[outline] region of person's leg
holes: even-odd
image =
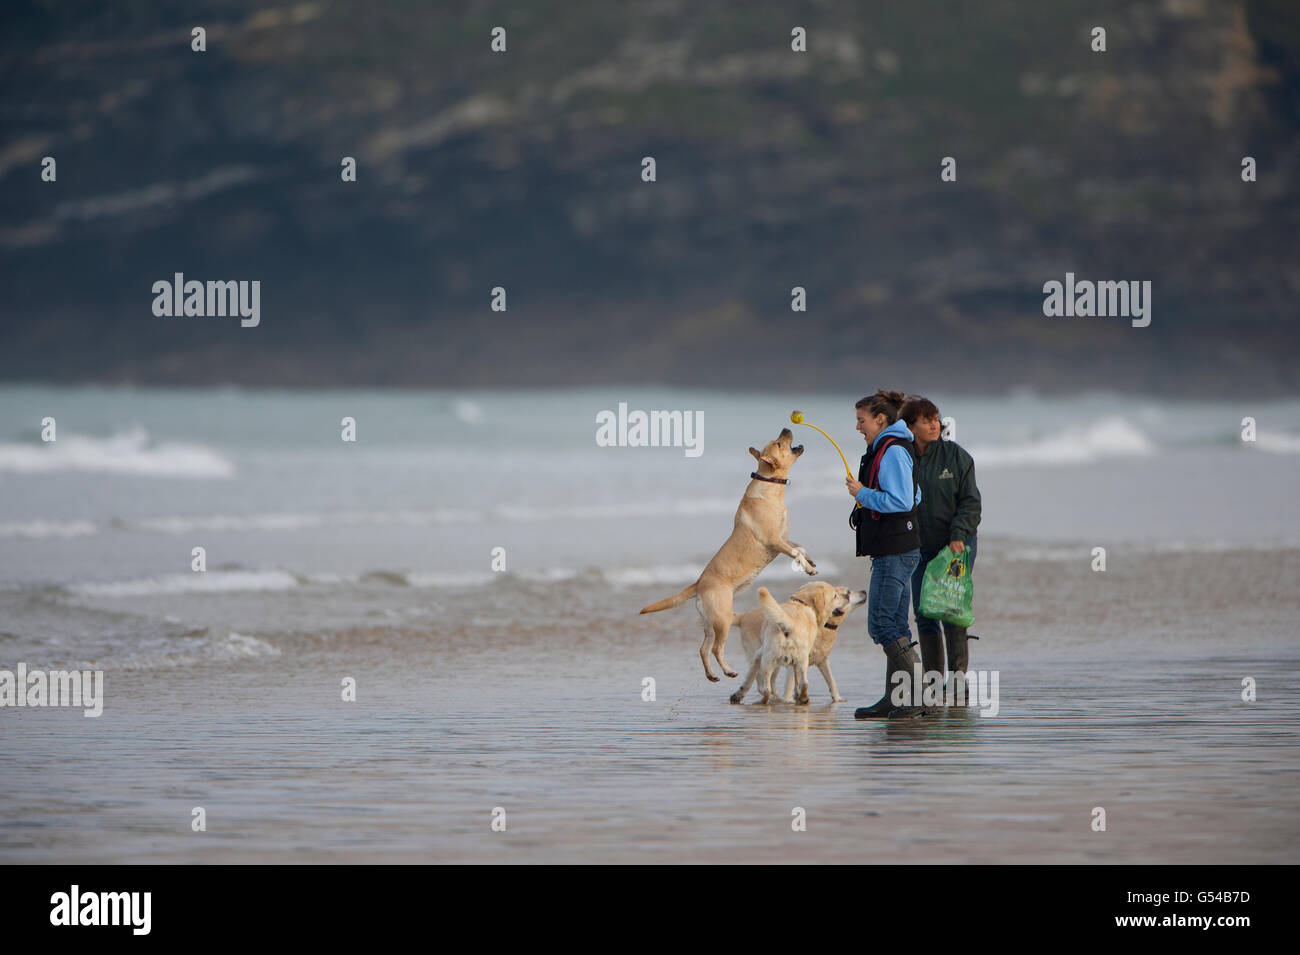
[[[903,588],[895,605],[894,618],[895,631],[900,635],[894,647],[906,648],[906,655],[899,655],[897,666],[901,667],[904,658],[911,667],[907,684],[910,689],[909,702],[889,712],[889,718],[894,719],[924,714],[922,693],[923,683],[918,683],[915,676],[919,669],[924,676],[925,666],[917,667],[913,665],[920,662],[911,648],[911,632],[909,624],[910,584],[920,560],[920,552],[916,550],[896,556],[903,582]]]
[[[935,671],[941,674],[945,672],[944,643],[939,621],[922,615],[919,609],[922,585],[926,566],[937,556],[937,551],[922,550],[917,565],[912,574],[911,581],[911,601],[916,623],[922,665],[925,672]]]
[[[873,558],[868,604],[868,631],[871,639],[885,651],[887,659],[885,694],[874,705],[856,710],[854,716],[859,719],[888,717],[895,709],[905,710],[905,716],[917,711],[912,707],[896,708],[890,698],[893,687],[890,677],[897,670],[906,670],[910,675],[920,660],[911,648],[911,635],[907,619],[907,607],[910,597],[910,578],[920,553],[913,551],[905,555],[891,555]]]
[[[906,606],[910,596],[910,581],[918,551],[914,551],[907,555],[890,555],[872,558],[872,568],[868,600],[868,632],[873,642],[884,647],[905,635],[910,640],[911,633],[906,614]],[[911,561],[904,562],[903,558],[911,556]],[[900,607],[903,608],[900,622]]]

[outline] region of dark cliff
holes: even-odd
[[[1285,1],[1154,0],[833,4],[539,2],[458,4],[453,13],[419,2],[181,3],[59,4],[10,0],[0,46],[3,110],[0,137],[0,378],[282,385],[555,385],[625,381],[733,387],[896,387],[972,392],[1023,384],[1050,390],[1104,387],[1207,396],[1300,393],[1300,7]],[[1082,278],[1151,280],[1153,324],[1137,330],[1121,319],[1045,319],[1041,285],[1070,271]],[[150,286],[179,270],[189,278],[261,280],[262,324],[154,317]],[[790,52],[791,27],[807,27],[809,53]],[[790,312],[790,287],[807,288],[809,311]],[[357,158],[358,182],[340,181],[340,157]],[[958,182],[940,182],[941,157],[956,157]],[[489,51],[492,27],[507,29],[508,53]],[[207,28],[207,53],[190,51],[191,27]],[[640,182],[641,157],[655,157],[658,182]],[[489,310],[492,287],[506,287],[509,311]],[[57,158],[58,182],[40,181],[40,160]],[[1257,159],[1258,182],[1242,183],[1241,157]],[[1107,52],[1090,50],[1091,27],[1107,28]]]

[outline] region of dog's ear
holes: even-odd
[[[776,465],[771,456],[764,455],[756,449],[751,446],[748,450],[755,459],[761,463],[766,463],[771,467],[776,468]]]
[[[760,452],[752,446],[748,448],[749,453],[757,460],[761,462],[762,458]]]
[[[814,591],[811,595],[818,620],[823,623],[830,617],[835,590],[830,585],[823,582],[823,586],[814,586]]]

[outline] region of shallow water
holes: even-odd
[[[812,705],[730,705],[731,681],[711,686],[700,675],[691,607],[642,619],[624,612],[662,590],[662,584],[631,589],[620,602],[569,594],[572,626],[525,630],[492,624],[513,615],[515,602],[545,604],[545,585],[482,605],[481,625],[264,635],[273,652],[246,659],[107,673],[105,715],[95,720],[64,710],[11,709],[0,722],[0,856],[7,861],[401,861],[1274,862],[1300,862],[1300,653],[1261,632],[1235,634],[1231,653],[1214,631],[1168,632],[1144,644],[1098,627],[1090,641],[989,616],[971,666],[999,671],[999,713],[988,718],[969,708],[899,723],[853,721],[852,708],[875,699],[883,685],[883,655],[867,644],[860,612],[847,623],[831,660],[847,704],[831,704],[819,674],[812,674]],[[1030,577],[1029,565],[988,562],[986,579]],[[358,679],[358,702],[339,700],[344,675]],[[208,832],[189,831],[192,807],[205,807]],[[1257,679],[1259,700],[1241,702],[1241,679]],[[506,810],[506,832],[489,828],[495,806]],[[807,831],[790,829],[795,806],[806,810]],[[1092,832],[1092,812],[1104,807],[1108,830]],[[644,677],[656,679],[656,700],[642,700]],[[733,665],[742,658],[738,638],[728,645]]]
[[[956,709],[910,723],[856,723],[851,712],[883,691],[883,654],[867,641],[863,610],[842,626],[831,664],[847,703],[832,705],[816,672],[809,707],[728,704],[735,681],[708,684],[698,662],[701,628],[692,605],[641,618],[638,609],[689,584],[726,535],[751,462],[743,448],[775,434],[796,399],[673,392],[629,396],[610,389],[518,396],[88,392],[0,387],[0,590],[0,666],[89,667],[105,671],[105,713],[3,707],[0,720],[0,861],[383,861],[1300,862],[1299,544],[1300,401],[1253,408],[1269,447],[1245,450],[1236,436],[1239,409],[1168,406],[1110,398],[953,402],[984,491],[971,666],[999,671],[998,715]],[[868,564],[854,557],[838,455],[817,436],[801,436],[809,449],[788,492],[792,532],[832,583],[866,587]],[[705,410],[707,452],[591,446],[591,411],[617,403]],[[783,597],[806,579],[778,560],[757,581]],[[39,448],[30,428],[48,411],[71,443]],[[357,414],[364,439],[353,448],[338,442],[339,415]],[[838,405],[798,398],[812,420],[829,421]],[[208,573],[189,572],[193,546],[207,548]],[[207,832],[190,831],[192,807],[207,810]],[[491,571],[494,546],[507,547],[508,571]],[[340,701],[345,676],[357,679],[358,702]],[[1242,679],[1257,681],[1258,700],[1242,702]],[[506,832],[491,831],[493,807],[506,810]],[[1106,809],[1107,831],[1092,831],[1093,808]],[[1096,546],[1107,548],[1106,571],[1091,569]],[[806,832],[791,831],[794,808],[806,811]],[[737,599],[740,611],[757,606],[752,588]],[[656,699],[642,700],[644,678],[656,680]],[[733,632],[729,662],[744,664]]]

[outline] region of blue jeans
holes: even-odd
[[[883,647],[901,638],[912,639],[908,618],[909,587],[915,570],[920,564],[920,550],[913,550],[905,553],[872,558],[868,604],[868,632],[873,642]]]
[[[920,553],[920,559],[912,575],[912,604],[917,626],[918,635],[940,635],[942,622],[919,614],[919,607],[922,583],[926,566],[936,557],[939,551],[929,551],[922,549]],[[963,542],[969,554],[969,562],[972,573],[977,549],[977,534]]]

